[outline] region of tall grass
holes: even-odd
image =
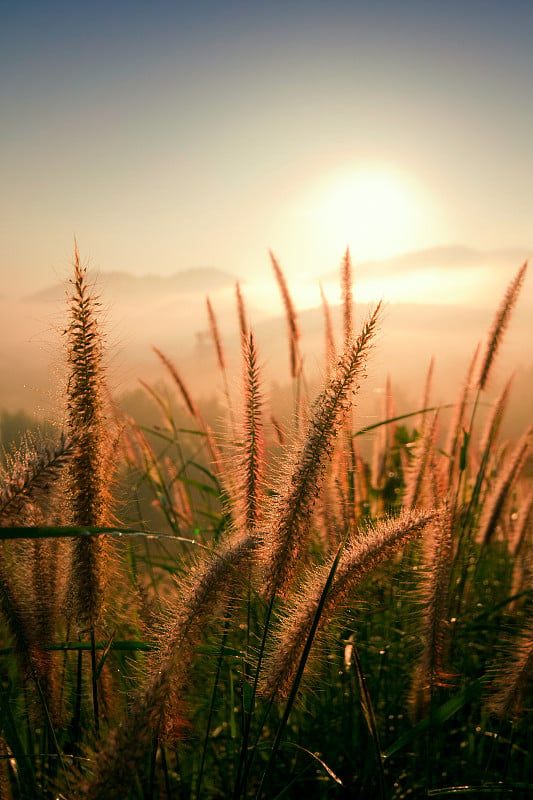
[[[295,306],[277,259],[270,256],[287,315],[290,373],[295,393],[292,433],[288,437],[271,414],[256,341],[237,285],[237,320],[242,346],[242,394],[240,413],[228,390],[229,375],[213,305],[206,305],[226,400],[227,434],[217,433],[182,378],[174,358],[153,347],[171,384],[170,396],[143,383],[154,410],[152,427],[125,417],[121,441],[111,431],[106,405],[105,345],[97,297],[75,250],[65,348],[70,371],[66,395],[67,433],[50,445],[28,441],[7,456],[0,478],[0,607],[1,614],[0,797],[21,800],[61,798],[353,798],[528,797],[533,793],[533,766],[530,762],[532,681],[531,426],[516,443],[501,442],[501,422],[512,386],[508,382],[481,426],[479,417],[500,343],[525,276],[525,265],[513,280],[496,315],[481,360],[474,358],[443,438],[444,410],[430,408],[431,365],[421,408],[398,418],[388,380],[382,421],[367,429],[358,422],[356,405],[380,320],[379,305],[355,333],[350,252],[341,263],[344,348],[335,361],[335,333],[324,295],[326,358],[324,383],[315,400],[303,403],[304,363]],[[358,450],[361,435],[376,437],[372,464]],[[122,523],[112,516],[113,493],[121,497]]]

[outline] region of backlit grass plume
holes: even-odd
[[[76,525],[96,526],[103,525],[109,519],[109,492],[103,472],[104,450],[106,438],[104,404],[104,358],[103,341],[99,317],[100,303],[88,281],[86,266],[81,265],[78,251],[76,246],[74,257],[74,276],[69,282],[69,295],[70,319],[66,331],[69,372],[67,394],[68,428],[78,445],[71,469],[71,502],[72,520]]]
[[[381,306],[378,305],[364,326],[361,333],[355,342],[349,344],[339,361],[335,372],[328,380],[314,407],[306,436],[294,459],[280,483],[284,487],[272,512],[265,523],[265,547],[266,553],[265,580],[268,593],[284,592],[289,584],[301,553],[305,545],[314,503],[319,493],[322,479],[331,454],[337,433],[350,404],[350,394],[363,374],[367,357],[377,327]]]
[[[507,327],[510,317],[518,298],[522,285],[524,281],[527,268],[527,260],[519,270],[509,285],[502,301],[493,321],[490,331],[483,361],[481,365],[478,381],[479,391],[483,391],[487,384],[496,355],[500,346],[503,335]]]
[[[451,566],[452,562],[452,532],[455,516],[455,510],[451,506],[445,508],[431,526],[431,532],[426,541],[427,557],[427,573],[421,585],[422,611],[424,618],[424,643],[420,662],[416,670],[412,690],[412,700],[416,719],[421,719],[427,714],[437,687],[447,680],[445,665],[446,640],[448,620],[448,598]]]
[[[495,662],[493,669],[494,680],[491,694],[488,701],[489,709],[503,718],[515,719],[521,716],[525,715],[524,698],[533,678],[533,624],[530,618],[517,635],[515,640],[507,643],[505,655]]]
[[[88,280],[86,267],[81,264],[76,245],[74,256],[74,276],[69,282],[69,323],[65,333],[67,341],[66,349],[69,372],[66,394],[69,433],[76,441],[76,449],[71,462],[69,474],[70,506],[70,522],[75,526],[91,528],[104,526],[111,522],[110,461],[107,457],[108,439],[109,433],[105,413],[105,400],[106,396],[103,337],[99,320],[100,302]],[[95,730],[99,730],[99,706],[96,653],[96,629],[101,617],[109,566],[109,543],[103,535],[73,537],[67,593],[68,612],[79,628],[90,634],[91,658],[92,694]],[[82,671],[80,659],[78,673],[80,684]]]
[[[448,455],[448,461],[444,463],[444,474],[448,490],[456,489],[460,475],[465,466],[462,462],[461,453],[465,453],[466,435],[467,437],[466,424],[467,411],[473,388],[472,384],[474,372],[481,347],[478,345],[470,362],[466,377],[458,399],[455,405],[453,414],[451,418],[445,447],[445,451]]]
[[[353,290],[352,263],[349,248],[347,248],[342,261],[341,272],[341,286],[343,313],[344,333],[344,345],[345,347],[352,341],[354,327],[353,320]]]
[[[160,351],[156,346],[152,346],[152,349],[168,371],[179,390],[183,400],[191,416],[198,419],[200,416],[199,412],[195,404],[187,387],[172,360]]]
[[[326,370],[328,374],[336,358],[336,349],[330,307],[324,292],[322,285],[320,285],[320,291],[322,304],[324,315],[325,354],[326,364]]]
[[[404,512],[399,516],[359,530],[352,536],[341,555],[330,590],[324,600],[323,590],[332,566],[333,558],[321,567],[313,570],[291,599],[273,649],[269,654],[262,683],[262,693],[267,697],[283,698],[287,696],[300,662],[305,643],[313,625],[321,600],[320,617],[316,631],[324,627],[333,614],[338,613],[364,577],[411,539],[420,534],[437,513],[433,510]]]
[[[237,310],[242,347],[248,336],[248,324],[245,304],[239,283],[236,283],[235,290],[236,294]]]
[[[492,540],[503,508],[514,482],[520,473],[533,442],[533,425],[527,429],[518,442],[513,452],[501,469],[499,477],[485,502],[480,525],[479,540],[486,544]]]
[[[79,800],[253,798],[387,797],[491,793],[532,796],[531,727],[533,676],[531,605],[533,490],[531,486],[532,426],[514,447],[505,439],[502,421],[510,390],[506,384],[481,430],[475,414],[524,274],[524,266],[509,288],[494,323],[485,355],[472,362],[442,450],[437,425],[447,418],[395,411],[389,380],[382,420],[362,428],[349,415],[382,314],[378,305],[357,336],[353,334],[351,264],[348,251],[340,268],[344,294],[336,311],[347,343],[337,360],[331,315],[323,294],[327,364],[314,406],[309,406],[295,310],[279,266],[272,257],[287,316],[294,404],[272,392],[279,423],[264,396],[256,342],[238,285],[236,341],[241,340],[243,373],[240,404],[224,405],[225,419],[209,427],[220,406],[189,392],[172,361],[153,348],[173,382],[174,394],[161,393],[141,380],[152,402],[129,414],[124,464],[112,487],[123,500],[129,526],[110,526],[109,474],[120,448],[106,421],[113,407],[105,388],[104,351],[98,303],[76,250],[69,292],[70,321],[64,338],[69,366],[67,435],[53,448],[29,445],[4,460],[0,485],[0,795],[11,800]],[[233,378],[221,348],[213,309],[207,304],[222,384]],[[110,582],[105,547],[121,565],[121,580]],[[428,376],[424,409],[430,404]],[[72,613],[65,620],[65,597]]]
[[[61,472],[72,457],[74,450],[73,442],[63,435],[56,446],[37,445],[29,438],[15,454],[8,455],[6,459],[6,467],[0,470],[0,525],[38,524],[46,512],[46,502]]]
[[[108,741],[100,747],[95,763],[95,774],[84,786],[83,795],[87,800],[121,800],[135,779],[153,737],[158,738],[168,732],[179,735],[179,725],[184,706],[184,693],[192,676],[191,667],[196,648],[201,639],[206,625],[212,618],[222,598],[228,598],[247,570],[256,548],[256,539],[245,535],[230,542],[217,553],[210,555],[190,570],[185,584],[180,582],[176,601],[168,606],[166,623],[158,639],[158,646],[151,660],[150,672],[145,688],[137,694],[119,726],[115,729]]]
[[[244,386],[243,429],[242,455],[240,459],[241,481],[239,496],[242,509],[243,526],[246,531],[251,532],[257,527],[261,511],[261,502],[264,489],[263,485],[264,457],[264,438],[262,418],[263,401],[257,351],[253,334],[251,331],[243,342],[243,370]]]
[[[424,493],[428,483],[433,477],[431,474],[432,452],[435,445],[439,415],[438,409],[434,414],[429,428],[423,437],[417,444],[413,460],[407,471],[405,493],[403,501],[407,507],[413,507],[424,499]]]
[[[300,333],[297,316],[285,276],[274,254],[270,251],[270,257],[275,276],[279,287],[286,315],[289,337],[290,359],[290,373],[292,378],[295,379],[299,376],[302,367],[301,356],[299,347]]]

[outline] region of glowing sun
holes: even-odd
[[[320,240],[319,247],[329,250],[329,254],[341,252],[349,244],[353,256],[358,260],[385,258],[409,250],[425,246],[427,240],[431,240],[434,229],[432,222],[430,204],[418,185],[399,170],[383,165],[370,165],[353,169],[348,169],[326,176],[311,188],[304,203],[304,213],[310,225],[310,234]]]

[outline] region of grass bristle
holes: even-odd
[[[346,350],[316,403],[307,433],[295,456],[293,465],[282,482],[287,487],[279,498],[275,508],[265,522],[265,584],[270,595],[284,591],[293,577],[298,558],[306,539],[313,507],[319,492],[324,472],[329,460],[337,433],[351,402],[350,395],[363,375],[366,361],[378,322],[380,310],[379,304],[363,328],[356,342],[349,345]]]

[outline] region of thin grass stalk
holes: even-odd
[[[276,597],[274,592],[269,601],[265,617],[257,661],[255,668],[253,684],[248,709],[244,708],[244,721],[241,747],[237,769],[233,796],[233,800],[238,800],[241,795],[244,799],[247,795],[247,781],[254,760],[259,739],[270,710],[270,704],[259,727],[255,744],[251,749],[251,755],[248,759],[249,743],[261,672],[269,634],[271,621]]]
[[[25,521],[27,515],[32,513],[34,505],[44,511],[47,500],[62,471],[69,463],[75,451],[74,441],[62,434],[57,445],[50,447],[38,447],[31,441],[27,440],[24,454],[8,459],[9,474],[0,474],[0,509],[0,525],[15,525]]]
[[[487,480],[487,470],[491,454],[495,445],[510,392],[512,379],[510,379],[504,387],[488,418],[483,435],[479,462],[476,473],[475,481],[465,508],[464,519],[456,549],[455,564],[463,557],[466,565],[468,560],[466,551],[471,547],[471,540],[476,524],[479,520],[480,502],[483,487]],[[456,616],[458,615],[461,607],[469,567],[465,567],[456,593],[458,602]],[[470,448],[471,433],[465,435],[464,449]],[[486,508],[486,503],[490,494],[497,489],[487,488],[488,494],[482,506]],[[476,405],[479,397],[479,392],[474,407],[471,424],[472,426]],[[466,477],[466,464],[462,475]],[[470,450],[470,460],[472,460],[472,450]],[[466,451],[463,457],[466,461]],[[458,483],[458,492],[461,487]]]
[[[521,554],[523,550],[528,532],[533,521],[533,488],[531,488],[521,504],[518,511],[516,528],[513,532],[513,537],[511,545],[511,552],[515,557]]]
[[[25,679],[34,678],[36,682],[40,682],[38,671],[33,655],[34,649],[31,623],[20,601],[20,595],[8,570],[8,565],[4,556],[4,546],[3,542],[0,548],[0,599],[0,607],[9,632],[13,640],[15,652],[19,660],[23,675]]]
[[[286,697],[293,678],[319,603],[322,601],[321,628],[330,617],[339,611],[346,599],[369,572],[398,550],[408,541],[420,534],[438,513],[432,509],[421,511],[405,511],[397,517],[381,522],[374,527],[368,526],[361,528],[344,549],[336,570],[335,580],[326,597],[322,599],[322,590],[332,564],[327,564],[311,573],[292,598],[268,661],[262,681],[262,694],[267,697],[274,695],[280,698]]]
[[[344,334],[344,347],[347,348],[352,341],[354,329],[353,318],[353,288],[352,265],[350,252],[347,246],[341,265],[341,291],[343,312]]]
[[[494,319],[490,331],[483,361],[481,365],[478,381],[478,389],[480,392],[484,390],[489,379],[493,365],[512,312],[515,306],[524,281],[527,268],[527,260],[518,271],[508,287]]]
[[[427,715],[428,709],[432,706],[435,689],[446,679],[444,665],[449,586],[452,560],[452,530],[455,518],[455,509],[447,507],[443,513],[435,520],[428,543],[429,553],[428,572],[421,591],[425,619],[424,626],[424,645],[420,662],[416,672],[411,693],[415,717],[418,721]]]
[[[459,481],[458,476],[463,472],[466,467],[465,459],[460,458],[461,450],[466,446],[465,435],[466,437],[465,421],[466,411],[470,398],[472,390],[472,380],[480,349],[478,344],[469,366],[459,400],[455,407],[455,412],[451,420],[445,451],[449,456],[447,475],[447,488],[450,492],[455,483],[457,486],[456,493],[459,491]],[[462,437],[463,441],[463,448],[458,447]],[[459,498],[456,494],[456,500]]]
[[[385,800],[386,796],[385,791],[385,776],[383,764],[383,758],[376,718],[372,701],[358,652],[357,647],[353,646],[352,650],[361,697],[361,702],[366,723],[372,740],[376,761],[378,776],[379,793],[381,800]]]
[[[183,400],[190,414],[194,418],[200,418],[199,412],[191,396],[174,363],[154,345],[152,345],[152,350],[160,360],[170,374],[179,390]]]
[[[207,750],[213,716],[215,708],[215,705],[222,665],[224,657],[230,622],[232,611],[230,606],[224,616],[224,624],[221,644],[218,656],[213,685],[208,715],[202,747],[202,751],[196,786],[196,793],[195,800],[200,800],[204,773],[204,768],[207,754]]]
[[[407,471],[405,492],[404,495],[404,505],[409,508],[414,507],[419,501],[427,475],[428,469],[431,462],[431,452],[435,442],[439,417],[439,409],[434,414],[431,426],[422,440],[418,443],[416,452],[412,463]]]
[[[284,431],[282,426],[279,421],[275,416],[271,414],[270,417],[270,421],[274,430],[278,444],[282,446],[286,445],[286,435]]]
[[[98,800],[105,796],[106,800],[122,800],[126,790],[131,784],[153,734],[158,737],[169,720],[169,698],[176,697],[184,691],[189,679],[192,659],[206,623],[212,617],[223,598],[227,598],[253,556],[256,548],[254,537],[244,536],[229,542],[225,549],[211,555],[206,561],[190,571],[187,586],[180,586],[179,600],[172,610],[168,626],[161,636],[159,646],[155,653],[147,685],[138,695],[125,717],[106,742],[100,744],[93,777],[84,783],[83,790],[87,800]]]
[[[377,434],[374,440],[372,456],[371,475],[371,482],[373,487],[378,491],[384,489],[384,482],[387,470],[387,464],[390,454],[393,432],[388,422],[385,422],[377,427]],[[391,419],[395,414],[392,393],[390,375],[387,375],[386,387],[383,405],[384,420]]]
[[[332,322],[330,307],[321,284],[320,285],[320,290],[322,305],[324,316],[325,353],[326,373],[329,377],[329,372],[336,360],[336,348]]]
[[[11,578],[5,572],[3,560],[0,560],[0,607],[7,624],[15,646],[15,650],[25,679],[31,681],[37,692],[46,730],[48,734],[53,751],[57,755],[61,767],[66,776],[66,769],[47,704],[47,698],[42,686],[46,684],[46,673],[43,674],[39,656],[39,649],[32,640],[32,627],[17,598]],[[25,758],[26,754],[21,757]]]
[[[263,787],[270,773],[281,742],[284,731],[297,695],[313,642],[323,614],[328,594],[332,586],[346,542],[346,536],[341,543],[329,568],[328,573],[320,594],[297,667],[292,685],[285,707],[282,718],[279,724],[268,761],[262,776],[256,796],[256,800],[260,800],[263,793]],[[277,692],[272,692],[269,696],[274,697]]]
[[[215,471],[216,480],[229,493],[230,497],[234,496],[235,490],[230,480],[219,448],[214,433],[203,417],[191,396],[174,363],[156,347],[152,346],[153,350],[170,374],[177,386],[188,410],[191,416],[197,420],[201,430],[205,437],[211,460],[211,465]]]
[[[265,524],[265,585],[269,594],[283,594],[292,578],[308,533],[313,506],[319,491],[326,467],[330,460],[335,437],[350,406],[350,394],[354,386],[361,377],[378,322],[381,306],[378,305],[364,326],[356,342],[349,346],[338,363],[335,373],[327,383],[316,403],[307,434],[293,464],[289,464],[282,484],[287,487]]]
[[[166,519],[171,530],[175,532],[179,529],[179,525],[174,508],[173,498],[169,491],[159,460],[147,439],[142,430],[135,425],[133,430],[139,446],[144,463],[143,476],[149,484],[156,498],[157,505]]]
[[[186,490],[182,480],[182,471],[178,470],[173,460],[167,457],[165,461],[166,468],[171,482],[170,487],[172,491],[172,505],[179,528],[180,522],[189,528],[193,527],[194,520],[193,509],[190,496]]]
[[[51,716],[57,723],[60,707],[57,701],[57,683],[52,654],[47,648],[53,639],[59,607],[59,595],[60,583],[58,579],[59,543],[55,540],[44,541],[39,539],[33,539],[30,544],[30,551],[32,602],[32,614],[29,622],[35,650],[34,657],[38,663],[43,694]]]
[[[517,444],[505,469],[503,469],[496,485],[486,501],[478,535],[479,541],[486,546],[492,539],[505,502],[509,494],[510,490],[524,463],[532,444],[533,424],[525,432]]]
[[[155,402],[159,409],[160,409],[163,421],[168,425],[171,430],[176,431],[172,411],[168,399],[162,396],[162,394],[158,392],[149,384],[142,379],[139,379],[139,383],[150,398]],[[136,424],[129,416],[129,420],[133,423],[134,428]]]
[[[254,334],[250,332],[244,344],[243,355],[244,399],[244,432],[243,455],[241,467],[242,471],[242,485],[241,489],[244,506],[244,527],[247,532],[252,532],[257,526],[259,522],[261,504],[264,464],[264,438],[262,422],[262,412],[263,402],[257,352],[253,335]]]
[[[524,713],[523,700],[525,694],[533,673],[533,622],[528,618],[516,639],[508,644],[504,658],[497,660],[494,665],[493,670],[494,678],[491,696],[488,701],[489,710],[497,714],[503,719],[516,719]]]
[[[249,331],[245,305],[239,283],[236,283],[235,289],[236,291],[236,296],[238,317],[241,342],[241,347],[243,347],[248,337],[248,329]]]
[[[425,383],[424,392],[422,403],[422,409],[428,408],[430,405],[430,401],[433,383],[435,361],[434,357],[432,357],[429,365]],[[426,414],[421,414],[420,421],[421,438],[424,438],[427,432],[428,426],[428,420]]]
[[[469,425],[465,435],[464,447],[462,455],[462,460],[466,461],[474,427],[474,423],[481,394],[486,387],[499,349],[506,329],[524,281],[527,268],[527,260],[518,271],[516,275],[510,283],[495,316],[489,332],[488,339],[476,384],[476,391]],[[467,517],[471,517],[473,509],[472,498],[468,505]],[[459,484],[457,498],[461,488]],[[465,479],[465,471],[461,475]]]
[[[281,295],[283,304],[285,310],[289,336],[290,358],[290,374],[292,379],[295,380],[299,377],[302,365],[299,347],[300,332],[295,309],[284,274],[278,262],[273,253],[269,251],[271,262]]]
[[[348,456],[349,460],[348,465],[348,516],[349,522],[347,527],[351,528],[356,524],[358,496],[358,487],[357,482],[359,458],[353,437],[349,436],[347,443]]]
[[[481,456],[481,464],[487,465],[492,450],[497,440],[503,419],[508,404],[513,377],[512,375],[505,385],[500,395],[492,408],[491,412],[488,416],[480,441],[479,449]]]
[[[231,422],[233,428],[235,423],[231,399],[229,389],[227,371],[227,364],[217,319],[212,305],[208,296],[206,298],[206,304],[208,313],[209,325],[211,336],[215,349],[218,365],[223,379],[224,393]]]

